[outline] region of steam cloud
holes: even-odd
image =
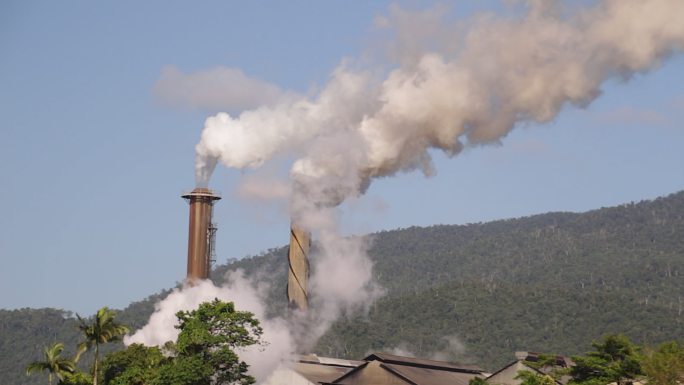
[[[553,1],[529,1],[525,13],[513,17],[485,14],[475,17],[459,30],[438,23],[443,12],[438,8],[416,14],[393,7],[389,17],[376,18],[376,27],[393,28],[397,39],[392,45],[392,57],[397,65],[382,77],[372,70],[358,70],[346,60],[333,71],[329,81],[315,97],[284,97],[275,102],[232,116],[223,112],[207,119],[196,149],[196,177],[198,185],[206,185],[217,162],[234,169],[258,168],[278,155],[296,158],[291,168],[289,193],[291,217],[302,227],[313,231],[321,246],[312,280],[312,310],[308,316],[324,322],[276,320],[264,328],[279,336],[285,323],[289,328],[288,336],[280,339],[282,343],[309,346],[341,312],[369,304],[382,292],[372,283],[371,264],[366,255],[367,244],[362,238],[344,238],[338,234],[335,207],[349,198],[364,194],[373,179],[418,169],[428,176],[434,173],[429,149],[438,149],[454,157],[465,147],[498,142],[520,123],[543,123],[552,120],[566,104],[583,108],[600,95],[602,83],[611,78],[625,78],[655,68],[668,56],[684,49],[684,0],[607,0],[573,13]],[[208,288],[208,300],[217,291],[241,308],[237,293],[247,290],[238,284],[226,289]],[[164,343],[147,335],[144,328],[128,341]],[[263,198],[270,195],[258,192],[258,182],[243,190]],[[173,293],[159,309],[184,299],[173,297]],[[186,290],[188,294],[203,290],[205,285]],[[295,349],[276,349],[278,354]],[[315,329],[296,325],[318,325]],[[149,328],[157,333],[159,326]]]
[[[353,71],[344,63],[334,71],[329,82],[315,99],[303,98],[243,112],[237,117],[222,113],[207,119],[197,150],[197,182],[206,185],[215,161],[232,168],[257,168],[276,155],[293,154],[298,157],[292,168],[292,180],[304,185],[309,198],[324,204],[339,203],[347,197],[362,194],[374,178],[417,169],[430,176],[433,172],[428,148],[440,149],[450,156],[456,155],[467,145],[496,143],[521,122],[547,122],[553,119],[564,105],[586,106],[601,93],[600,84],[612,77],[628,78],[633,74],[655,68],[666,57],[684,48],[684,2],[677,0],[610,0],[569,16],[555,2],[532,1],[526,14],[517,18],[504,18],[485,14],[472,21],[457,51],[446,45],[443,51],[418,52],[414,41],[406,56],[398,58],[401,65],[379,82],[367,71]],[[380,23],[407,27],[406,23],[393,24],[391,20]],[[445,31],[434,27],[421,30]],[[397,36],[412,35],[398,31]],[[435,17],[423,17],[432,23]]]
[[[197,309],[201,303],[211,301],[216,298],[226,301],[233,301],[238,310],[252,312],[261,323],[264,333],[262,338],[269,343],[263,350],[258,346],[251,346],[239,352],[240,358],[244,360],[250,364],[250,373],[260,379],[265,378],[276,369],[281,362],[291,354],[291,347],[296,346],[287,320],[280,318],[269,318],[265,316],[266,310],[263,304],[263,294],[267,287],[263,284],[246,279],[241,271],[233,271],[227,277],[227,284],[222,287],[217,287],[210,281],[203,281],[195,286],[189,286],[174,290],[164,299],[155,305],[155,310],[147,324],[132,335],[124,337],[124,344],[129,345],[135,343],[139,343],[150,346],[162,346],[168,341],[175,341],[179,331],[173,326],[178,323],[175,314],[179,311],[185,311]]]
[[[273,103],[293,95],[282,90],[277,86],[261,80],[250,77],[237,68],[219,67],[190,74],[184,74],[177,68],[173,66],[168,66],[162,69],[161,75],[154,87],[154,92],[163,103],[173,106],[180,106],[211,111],[236,110],[242,110],[257,107],[261,105]]]

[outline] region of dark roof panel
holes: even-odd
[[[479,374],[460,372],[448,370],[429,369],[429,368],[386,363],[381,366],[387,369],[411,383],[418,385],[468,385],[471,379],[476,377],[483,378]]]
[[[475,373],[481,373],[483,370],[479,367],[475,365],[470,365],[423,359],[399,356],[386,353],[374,353],[363,359],[366,361],[378,360],[385,363],[390,363],[403,365],[416,366],[441,370],[445,370]]]

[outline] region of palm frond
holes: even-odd
[[[35,361],[29,364],[26,368],[26,374],[30,375],[36,372],[41,372],[46,371],[50,374],[54,374],[61,380],[66,373],[73,373],[76,369],[75,361],[60,357],[60,356],[64,349],[64,343],[56,343],[51,346],[46,346],[44,349],[44,361]]]
[[[73,361],[77,363],[80,359],[81,355],[87,351],[92,345],[91,345],[90,341],[86,341],[79,343],[77,346],[77,350],[76,354]]]
[[[31,362],[26,368],[26,374],[29,375],[33,374],[35,372],[41,372],[45,370],[49,369],[49,365],[48,365],[44,362]]]

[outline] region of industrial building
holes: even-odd
[[[374,353],[359,361],[328,358],[312,355],[302,356],[288,368],[278,369],[263,385],[416,385],[438,385],[442,384],[461,385],[467,385],[472,378],[485,378],[486,374],[480,368],[470,365],[463,365],[439,361],[399,356],[385,353]]]
[[[520,371],[528,371],[542,375],[548,374],[550,368],[538,369],[528,364],[539,360],[539,354],[532,352],[515,352],[516,359],[499,370],[491,374],[474,365],[470,365],[401,356],[385,353],[373,353],[359,361],[321,357],[314,355],[299,356],[295,362],[274,372],[264,385],[468,385],[473,378],[480,378],[492,385],[519,385],[521,380],[515,378]],[[552,368],[567,368],[574,363],[567,357],[557,356]],[[570,378],[569,377],[554,381],[558,385],[565,385]]]

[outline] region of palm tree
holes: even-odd
[[[99,354],[99,345],[105,343],[117,341],[125,334],[129,332],[129,328],[114,321],[115,312],[105,307],[98,310],[91,324],[82,318],[77,314],[78,319],[80,324],[79,329],[85,334],[85,341],[78,345],[79,350],[76,357],[77,362],[81,354],[93,346],[95,347],[95,352],[93,374],[93,385],[97,385],[98,376]]]
[[[48,376],[49,384],[52,384],[53,375],[57,376],[59,380],[63,379],[65,374],[74,373],[76,368],[75,361],[70,359],[59,357],[64,349],[64,343],[56,343],[50,347],[45,347],[44,352],[44,361],[35,361],[29,364],[26,369],[27,376],[37,372],[48,371]]]

